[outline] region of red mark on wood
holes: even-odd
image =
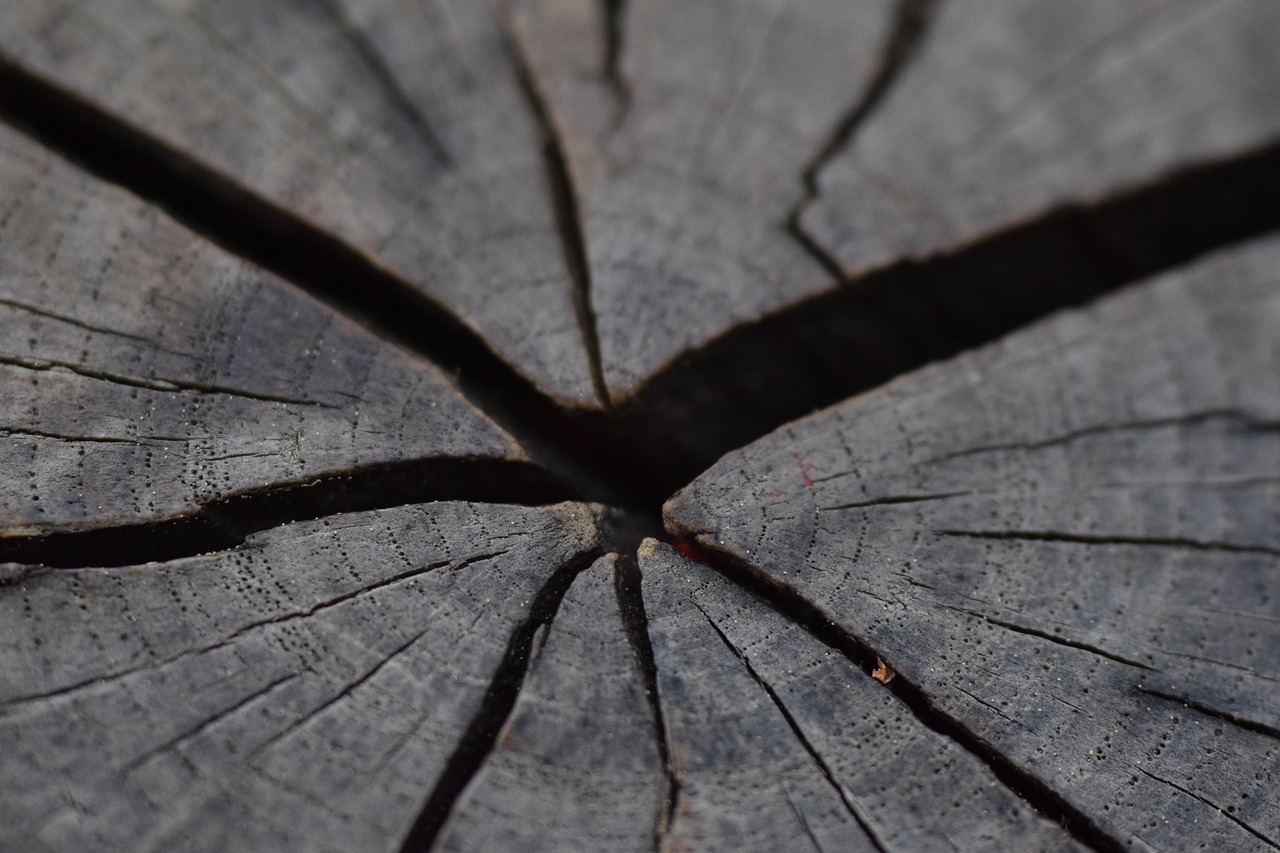
[[[800,454],[794,452],[791,454],[801,473],[805,486],[810,488],[816,483],[811,476],[811,468],[805,461]]]
[[[694,543],[687,539],[677,538],[671,544],[674,549],[681,554],[686,557],[697,562],[702,562],[702,555],[700,551]]]

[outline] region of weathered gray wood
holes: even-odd
[[[333,233],[452,308],[513,365],[552,394],[574,404],[593,405],[594,395],[544,163],[540,130],[508,56],[495,2],[425,4],[406,0],[324,0],[180,2],[105,0],[93,4],[18,0],[0,8],[0,53],[146,131],[237,183]]]
[[[1280,64],[1270,36],[1280,28],[1280,10],[1251,0],[1100,0],[1068,5],[1034,0],[842,3],[819,0],[726,3],[634,2],[620,4],[613,68],[606,65],[610,42],[602,4],[586,0],[531,0],[521,3],[524,43],[566,146],[577,182],[604,376],[613,399],[622,402],[675,359],[757,318],[839,286],[819,257],[852,279],[902,261],[944,254],[1069,205],[1094,203],[1160,180],[1173,171],[1250,152],[1280,137]],[[917,40],[913,12],[937,6]],[[806,182],[816,174],[819,195],[810,205]],[[883,345],[872,329],[863,335],[871,352]]]
[[[443,502],[341,516],[290,525],[256,535],[236,551],[121,569],[43,570],[0,586],[0,623],[6,627],[0,658],[0,848],[8,850],[396,850],[485,695],[514,629],[530,617],[530,603],[555,575],[599,545],[594,513],[579,504],[531,509]]]
[[[628,643],[613,586],[616,556],[611,554],[575,580],[555,618],[538,640],[520,696],[494,750],[457,803],[439,838],[438,850],[650,851],[664,806],[663,775],[654,722],[645,698],[641,671]]]
[[[1280,29],[1280,8],[1251,0],[1101,0],[1064,4],[1021,0],[949,0],[940,4],[929,34],[880,107],[859,130],[856,140],[819,173],[820,196],[800,217],[800,226],[852,276],[907,258],[920,258],[953,250],[980,237],[1071,204],[1090,204],[1135,187],[1154,183],[1179,168],[1234,155],[1273,142],[1280,131],[1280,65],[1270,35]]]
[[[0,128],[0,561],[77,541],[70,570],[0,562],[0,850],[417,850],[428,841],[452,849],[870,849],[1255,848],[1280,846],[1280,614],[1271,579],[1280,557],[1280,240],[1235,251],[798,423],[728,458],[669,505],[671,529],[699,541],[723,575],[651,541],[641,548],[642,581],[613,556],[569,583],[606,549],[631,548],[633,523],[590,507],[433,503],[402,480],[447,467],[459,491],[469,475],[540,470],[434,368],[11,131]],[[294,234],[279,255],[363,253],[365,279],[438,299],[551,398],[517,421],[573,457],[582,422],[640,461],[603,474],[635,510],[643,474],[684,465],[652,450],[718,447],[763,421],[736,407],[736,393],[754,385],[763,404],[806,382],[806,329],[820,327],[870,360],[899,365],[919,312],[947,314],[950,279],[989,275],[986,262],[1043,224],[1049,246],[1077,226],[1092,234],[1070,269],[1126,268],[1121,197],[1193,167],[1220,203],[1280,141],[1280,65],[1271,44],[1280,11],[1244,0],[944,1],[282,0],[18,0],[0,5],[0,114],[272,270],[298,270],[232,233]],[[300,512],[265,515],[243,547],[158,563],[87,569],[100,542],[163,538],[185,554],[214,549],[192,531],[253,513],[278,497]],[[487,397],[462,354],[465,385],[505,417],[537,394],[505,375]],[[163,175],[191,172],[180,203],[145,181],[147,137],[171,149]],[[18,78],[31,105],[63,106],[61,137],[11,106]],[[914,282],[911,261],[959,251],[960,258],[924,266],[919,309],[895,285]],[[1185,176],[1145,199],[1185,210],[1195,201]],[[96,134],[72,137],[87,114],[119,145],[95,161]],[[435,317],[426,301],[370,298],[375,323],[403,303]],[[1189,250],[1267,226],[1259,211]],[[350,508],[406,506],[343,515],[305,495],[333,492]],[[1051,212],[1073,203],[1102,211],[1059,228]],[[751,348],[779,367],[758,373],[730,362]],[[341,288],[300,273],[297,284],[335,295]],[[193,215],[206,201],[242,223]],[[935,5],[938,14],[917,44],[911,29]],[[956,313],[1018,314],[1003,302]],[[801,316],[837,306],[830,328]],[[336,300],[358,313],[361,282]],[[120,546],[100,561],[143,563]]]
[[[1280,294],[1276,281],[1280,244],[1275,238],[1221,254],[1080,311],[1063,314],[993,345],[795,423],[726,458],[667,505],[669,525],[801,595],[878,655],[946,714],[1132,848],[1261,849],[1280,845],[1276,768],[1280,745],[1280,601],[1272,587],[1280,556]]]
[[[831,0],[780,3],[769,0],[730,3],[636,2],[622,4],[616,69],[610,75],[605,4],[586,0],[533,0],[520,4],[524,45],[562,136],[579,190],[579,209],[587,250],[604,377],[610,393],[619,402],[679,354],[740,323],[819,291],[830,277],[787,229],[787,220],[803,191],[802,172],[875,76],[894,16],[891,0],[852,4]]]
[[[204,502],[257,488],[299,482],[372,465],[415,459],[525,460],[524,452],[486,417],[466,403],[435,368],[375,338],[291,286],[230,256],[126,193],[88,176],[7,129],[0,128],[0,386],[0,534],[15,535],[152,520],[189,513]]]
[[[651,540],[641,547],[640,559],[663,706],[678,783],[674,826],[665,840],[669,849],[688,849],[1053,850],[1076,849],[1070,838],[1058,827],[1038,817],[973,757],[922,725],[900,701],[844,658],[731,582]]]

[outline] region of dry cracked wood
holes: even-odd
[[[1273,582],[1280,559],[1280,304],[1280,241],[1272,239],[1216,256],[1078,312],[1064,314],[993,345],[813,416],[726,458],[667,505],[668,524],[780,588],[792,591],[885,661],[927,701],[1129,848],[1178,849],[1190,839],[1210,849],[1266,849],[1280,844],[1277,761],[1280,756],[1280,609]]]
[[[0,609],[0,850],[619,850],[1256,849],[1280,846],[1280,617],[1273,579],[1280,548],[1280,120],[1273,6],[1245,0],[1000,0],[981,7],[972,0],[283,0],[18,0],[0,5]],[[725,452],[749,441],[667,504],[670,546],[658,542],[657,503]],[[947,361],[759,438],[796,417],[928,362]],[[1122,293],[995,341],[1035,318],[1125,285]]]
[[[256,534],[235,551],[125,568],[42,570],[15,579],[0,597],[6,637],[0,669],[1,847],[17,850],[396,850],[414,821],[426,792],[450,771],[451,758],[471,723],[533,638],[534,630],[580,563],[600,546],[593,512],[579,504],[529,509],[480,504],[438,503],[331,517]]]
[[[1033,0],[841,3],[828,0],[624,3],[610,27],[601,4],[585,0],[522,1],[524,39],[572,167],[597,322],[603,377],[614,400],[626,399],[673,361],[742,324],[838,287],[839,282],[900,262],[954,252],[983,237],[1043,218],[1068,205],[1088,204],[1161,181],[1176,172],[1271,145],[1280,131],[1280,66],[1270,38],[1280,25],[1277,7],[1246,0],[1099,0],[1062,6]]]
[[[847,659],[717,574],[650,540],[640,548],[640,563],[675,789],[671,823],[664,828],[663,850],[1077,850],[1065,832],[1036,815],[972,756],[918,721],[911,711]]]
[[[7,129],[0,129],[0,181],[6,199],[0,214],[0,387],[5,404],[0,421],[0,464],[7,473],[0,487],[0,532],[9,537],[173,518],[232,495],[415,461],[440,474],[462,460],[504,462],[513,481],[529,463],[512,439],[464,401],[437,370],[366,333],[296,289],[209,244],[127,193],[91,178]]]
[[[439,850],[584,850],[648,850],[664,807],[662,758],[646,699],[644,679],[628,642],[614,588],[616,555],[611,555],[575,580],[553,622],[538,639],[521,694],[489,757],[459,800],[441,834]]]
[[[1068,5],[1022,0],[940,2],[929,35],[874,115],[860,128],[856,140],[818,172],[818,197],[801,212],[799,227],[850,276],[887,264],[946,252],[1068,205],[1087,205],[1143,185],[1158,183],[1177,171],[1272,144],[1280,126],[1280,65],[1268,34],[1280,27],[1280,8],[1251,0],[1092,0]]]
[[[508,56],[496,3],[484,2],[426,4],[399,0],[297,0],[268,4],[247,0],[193,3],[127,0],[87,3],[22,0],[0,9],[0,49],[6,57],[117,115],[217,174],[337,236],[458,313],[503,355],[551,394],[578,405],[592,404],[594,395],[544,161],[542,132]]]

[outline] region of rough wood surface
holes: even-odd
[[[131,0],[84,3],[19,0],[0,8],[0,53],[103,108],[243,187],[328,230],[444,303],[485,335],[495,350],[550,392],[576,404],[592,404],[594,395],[544,160],[542,133],[509,58],[495,2],[422,4],[408,0],[229,0],[165,3]]]
[[[506,460],[516,466],[526,455],[484,415],[467,404],[437,370],[366,333],[295,288],[223,252],[133,197],[81,173],[7,129],[0,128],[0,182],[6,196],[0,215],[0,456],[0,532],[7,536],[170,518],[229,495],[409,460]]]
[[[611,395],[619,399],[681,353],[734,325],[811,294],[826,284],[830,276],[786,227],[790,212],[803,196],[802,174],[842,118],[873,80],[894,19],[890,0],[852,4],[831,0],[782,3],[762,0],[735,3],[635,2],[619,10],[612,56],[605,5],[584,0],[547,0],[522,4],[524,43],[562,137],[578,187],[578,208],[586,248],[604,379]]]
[[[610,555],[575,580],[552,624],[539,636],[520,697],[497,741],[497,745],[458,802],[440,835],[439,850],[649,851],[664,807],[663,775],[656,731],[645,696],[642,674],[628,641],[614,588],[616,555]]]
[[[396,850],[482,703],[507,655],[508,637],[537,617],[531,610],[545,588],[599,545],[593,513],[579,505],[526,509],[489,505],[443,503],[332,517],[257,534],[236,551],[126,568],[35,571],[0,589],[0,617],[7,638],[0,650],[0,780],[0,846],[14,850]]]
[[[1239,850],[1280,848],[1280,596],[1280,83],[1277,6],[1256,0],[685,0],[15,0],[0,5],[0,844],[0,851],[583,850]]]
[[[573,168],[606,384],[614,399],[625,399],[677,358],[741,325],[893,263],[953,252],[977,240],[1057,211],[1158,182],[1176,170],[1235,156],[1272,143],[1280,129],[1280,66],[1270,37],[1280,26],[1280,10],[1245,0],[1099,0],[1067,5],[1028,0],[921,2],[631,2],[606,21],[603,4],[582,0],[529,0],[523,4],[526,44]],[[1134,249],[1112,234],[1118,255]]]
[[[857,139],[818,172],[818,198],[800,214],[799,227],[850,276],[905,259],[946,253],[986,235],[1071,205],[1087,205],[1134,187],[1156,183],[1180,169],[1272,144],[1280,126],[1280,66],[1270,35],[1280,28],[1280,8],[1251,0],[1090,0],[1065,5],[1025,0],[950,0],[940,3],[929,33],[881,106],[858,131]]]
[[[649,540],[640,548],[640,561],[675,789],[672,819],[663,836],[661,850],[1078,850],[1063,831],[1037,816],[973,757],[920,723],[912,712],[854,664],[719,575],[678,555],[668,546]]]
[[[228,255],[115,187],[100,183],[0,127],[0,184],[6,191],[0,222],[0,387],[6,405],[0,419],[0,504],[5,536],[164,519],[234,494],[409,460],[525,460],[525,454],[484,415],[467,405],[438,370],[371,336],[289,285]]]
[[[1064,314],[997,344],[800,421],[723,460],[668,505],[668,525],[807,600],[991,749],[1034,776],[1128,848],[1179,849],[1189,837],[1214,849],[1263,849],[1280,844],[1275,768],[1280,736],[1276,686],[1280,673],[1280,617],[1271,579],[1280,559],[1280,294],[1275,279],[1280,243],[1273,239],[1220,255],[1079,312]]]

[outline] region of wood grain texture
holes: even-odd
[[[979,238],[1069,206],[1090,204],[1136,187],[1157,183],[1179,169],[1244,153],[1273,142],[1280,131],[1280,65],[1268,35],[1280,27],[1280,12],[1274,5],[1243,0],[1092,0],[1068,5],[1016,0],[993,4],[969,0],[941,2],[929,33],[882,103],[859,130],[855,140],[818,172],[819,195],[798,219],[801,227],[850,277],[905,259],[945,254]]]
[[[1267,849],[1280,843],[1275,772],[1280,749],[1278,601],[1271,582],[1280,559],[1280,293],[1275,281],[1280,242],[1273,238],[1215,256],[1082,310],[1055,317],[995,344],[805,419],[729,456],[668,504],[668,525],[782,588],[794,590],[882,659],[938,709],[1091,818],[1117,842],[1132,849],[1184,849],[1189,839],[1209,849]]]
[[[530,618],[530,603],[564,568],[599,546],[593,511],[577,504],[535,509],[440,502],[293,524],[254,536],[238,550],[125,569],[35,570],[0,588],[0,612],[7,639],[0,651],[0,780],[0,847],[14,850],[395,850],[484,698],[514,630]]]
[[[663,775],[653,719],[645,699],[643,678],[628,642],[614,588],[616,555],[609,555],[577,578],[545,634],[539,637],[520,696],[492,752],[459,800],[441,832],[436,850],[648,851],[652,848],[655,831],[664,809]]]
[[[900,701],[845,658],[722,577],[651,540],[640,548],[640,561],[664,711],[678,783],[674,821],[662,849],[927,850],[1079,850],[1061,829],[1036,815],[973,757],[922,725]]]
[[[1077,206],[1092,205],[1159,182],[1176,172],[1253,153],[1280,137],[1280,66],[1269,37],[1280,25],[1275,7],[1244,0],[1100,0],[1067,6],[1031,0],[840,4],[823,0],[735,3],[626,2],[611,20],[590,0],[529,0],[521,4],[523,40],[574,169],[605,380],[615,401],[623,402],[679,359],[760,318],[895,264],[959,252],[975,242]],[[1122,263],[1131,263],[1147,237],[1113,227],[1098,239]],[[898,340],[880,341],[875,316],[855,349],[892,351]],[[967,307],[952,305],[944,293],[925,307],[967,316]]]
[[[135,198],[87,176],[5,128],[0,130],[0,328],[0,466],[7,472],[0,485],[0,530],[7,536],[153,520],[190,513],[203,504],[233,494],[406,460],[525,460],[525,454],[485,416],[467,404],[436,369],[369,335],[298,290],[226,254]]]
[[[441,302],[483,335],[495,350],[550,394],[575,405],[596,404],[544,161],[542,131],[521,87],[502,32],[496,2],[422,4],[408,0],[324,0],[181,2],[105,0],[91,4],[20,0],[0,9],[0,53],[217,171],[226,179],[329,231]]]
[[[803,193],[802,174],[840,120],[873,80],[894,18],[892,2],[844,3],[837,0],[714,2],[630,2],[622,5],[616,67],[610,68],[606,5],[585,0],[533,0],[520,4],[524,45],[563,139],[577,185],[605,382],[616,401],[629,396],[641,382],[683,352],[732,326],[826,287],[830,276],[787,230],[787,218]]]

